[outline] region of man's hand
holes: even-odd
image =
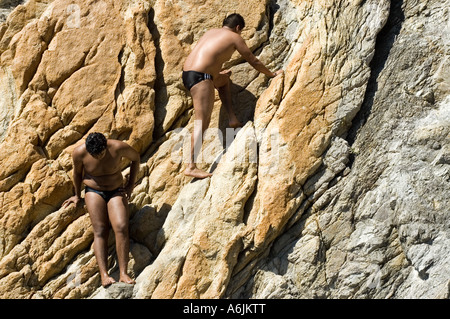
[[[82,201],[82,199],[76,195],[75,195],[71,197],[62,203],[62,208],[66,208],[72,204],[75,204],[77,207]]]
[[[131,197],[132,192],[134,188],[134,185],[128,185],[124,187],[124,192],[127,199],[129,200]]]
[[[274,74],[273,77],[275,77],[280,74],[283,74],[284,72],[285,71],[281,69],[273,73]]]

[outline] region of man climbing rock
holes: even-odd
[[[136,283],[127,275],[127,268],[129,256],[128,211],[128,199],[132,192],[139,168],[140,154],[127,144],[121,141],[108,139],[101,133],[90,133],[83,144],[74,149],[72,154],[73,162],[73,178],[75,194],[63,203],[62,207],[66,207],[73,203],[77,205],[81,202],[81,185],[85,183],[85,201],[94,230],[94,251],[99,268],[102,284],[105,288],[116,281],[108,275],[107,265],[108,241],[110,224],[115,232],[116,246],[120,275],[119,281],[131,284]],[[128,181],[125,187],[121,170],[122,157],[131,160],[131,166]]]
[[[227,70],[221,71],[223,63],[230,59],[233,53],[237,50],[247,62],[248,62],[257,70],[270,77],[274,77],[284,71],[280,70],[273,73],[257,58],[252,53],[241,36],[241,32],[245,26],[245,22],[242,16],[238,14],[232,14],[224,19],[222,28],[214,29],[209,30],[201,37],[191,53],[187,58],[184,65],[182,77],[185,87],[190,91],[193,101],[195,121],[194,130],[191,136],[191,149],[190,160],[184,172],[185,175],[200,178],[205,178],[212,175],[196,167],[196,158],[200,150],[204,131],[208,128],[214,103],[214,87],[218,90],[219,96],[228,114],[229,120],[229,126],[235,128],[242,126],[233,111],[231,102],[230,79],[231,71]]]

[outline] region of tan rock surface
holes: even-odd
[[[41,2],[30,1],[15,10],[4,25],[3,46],[1,58],[2,67],[15,81],[3,89],[16,98],[9,126],[3,137],[1,159],[1,234],[0,255],[8,260],[22,259],[16,251],[30,250],[29,242],[38,247],[41,252],[26,262],[20,263],[3,274],[1,281],[14,277],[22,270],[22,266],[29,269],[21,284],[29,297],[35,294],[46,297],[70,295],[70,291],[61,294],[62,285],[43,290],[44,285],[51,287],[52,279],[56,280],[77,255],[90,247],[92,240],[90,221],[84,210],[67,222],[63,222],[64,211],[58,210],[62,202],[72,191],[70,150],[90,131],[100,131],[112,138],[121,138],[141,152],[151,144],[153,129],[154,91],[152,87],[156,77],[154,69],[155,48],[147,24],[149,4],[144,2],[124,3],[113,1],[72,2],[68,1]],[[54,216],[59,231],[52,240],[30,236],[35,233],[44,234],[46,216]],[[89,266],[87,281],[95,274],[95,262]],[[9,290],[8,297],[14,297],[13,293]],[[24,22],[24,15],[31,18]]]

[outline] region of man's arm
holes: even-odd
[[[282,70],[279,70],[274,73],[269,70],[250,50],[241,36],[236,36],[235,39],[235,45],[237,50],[248,63],[258,71],[270,77],[274,77],[283,72]]]
[[[73,180],[75,191],[75,196],[76,196],[81,199],[81,188],[83,176],[83,167],[82,160],[79,155],[80,154],[75,154],[75,150],[73,156]]]
[[[128,180],[127,185],[125,185],[125,189],[127,194],[127,197],[130,198],[132,192],[136,181],[137,175],[139,171],[140,161],[140,156],[138,152],[133,148],[127,144],[123,142],[122,141],[121,152],[122,156],[130,160],[131,160],[129,177]]]
[[[75,195],[63,202],[62,207],[65,208],[71,204],[74,203],[77,205],[81,200],[81,189],[83,174],[83,167],[81,155],[78,150],[79,149],[75,148],[72,154],[73,166],[73,182],[75,191]]]

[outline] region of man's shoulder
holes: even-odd
[[[227,36],[231,38],[241,38],[241,36],[237,33],[227,29],[223,28],[219,29],[218,30]]]
[[[223,37],[231,39],[239,38],[242,37],[238,34],[229,30],[222,28],[215,28],[207,31],[204,35],[204,36],[217,37],[219,34],[222,38]]]
[[[113,156],[123,156],[132,159],[139,155],[139,154],[132,146],[125,142],[118,140],[109,140],[108,138],[108,147]]]
[[[121,148],[129,146],[128,145],[127,143],[119,140],[113,139],[108,139],[107,141],[107,145],[111,147],[117,148]]]
[[[79,159],[83,157],[87,152],[87,151],[85,143],[82,143],[74,148],[72,152],[72,155],[74,159]]]
[[[107,145],[110,150],[113,151],[113,150],[119,152],[127,150],[130,148],[130,145],[125,142],[118,140],[112,139],[108,139],[107,141]]]

